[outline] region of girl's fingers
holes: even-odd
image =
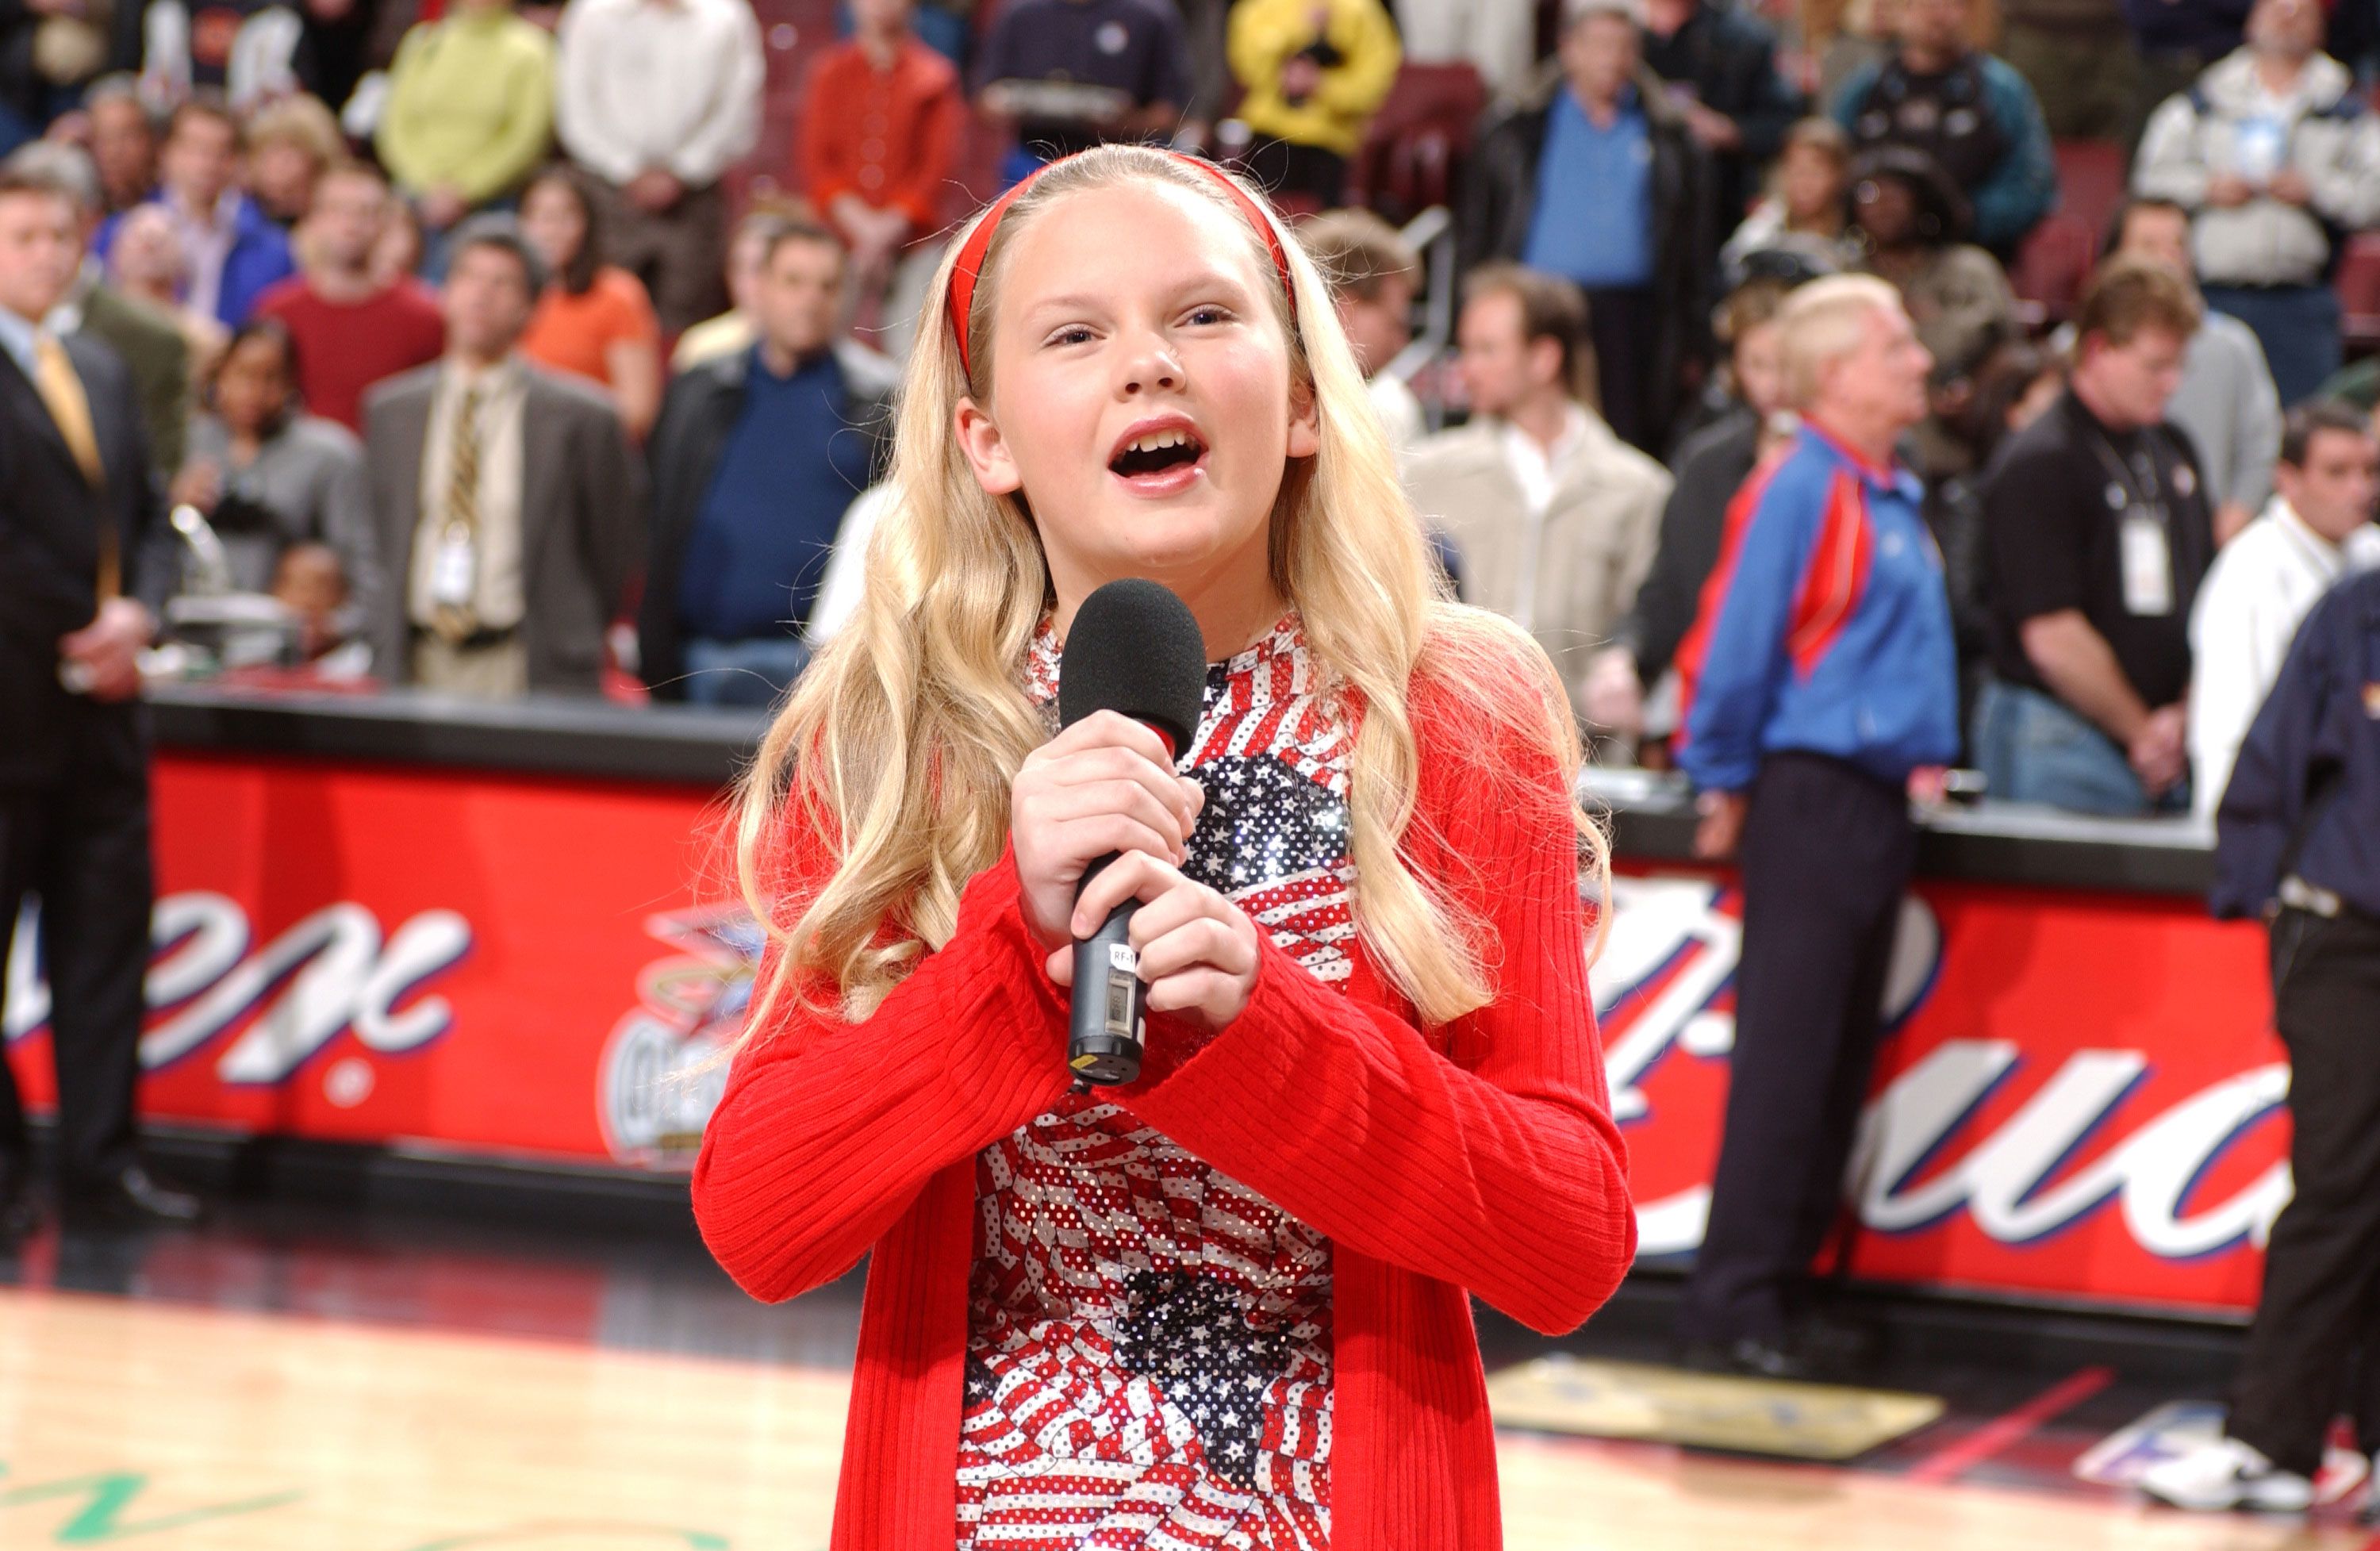
[[[1200,915],[1153,938],[1140,951],[1139,976],[1151,986],[1200,966],[1210,967],[1235,978],[1254,969],[1257,954],[1232,924],[1210,915]],[[1158,906],[1149,906],[1135,916],[1135,938],[1140,918]]]
[[[1117,907],[1128,900],[1154,901],[1169,889],[1187,881],[1175,867],[1147,851],[1127,851],[1089,882],[1078,898],[1071,923],[1072,933],[1077,939],[1089,936]]]
[[[1148,1011],[1170,1012],[1227,1004],[1241,1000],[1232,976],[1204,967],[1171,975],[1151,984],[1145,1001]]]

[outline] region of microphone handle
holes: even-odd
[[[1129,942],[1129,926],[1140,902],[1130,899],[1115,909],[1090,937],[1075,942],[1068,1065],[1080,1082],[1105,1086],[1130,1083],[1138,1076],[1142,1062],[1147,987],[1138,976],[1138,954]],[[1111,853],[1087,868],[1076,893],[1111,863],[1118,854]]]

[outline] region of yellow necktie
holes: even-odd
[[[65,443],[90,483],[96,489],[103,484],[104,471],[95,435],[88,398],[65,347],[55,336],[43,331],[35,336],[35,386]],[[120,563],[117,537],[112,518],[103,511],[98,526],[99,550],[98,596],[103,602],[120,592]]]

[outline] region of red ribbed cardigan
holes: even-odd
[[[1482,1551],[1501,1545],[1494,1442],[1466,1290],[1534,1328],[1554,1334],[1574,1328],[1610,1294],[1632,1262],[1636,1236],[1621,1140],[1611,1118],[1587,985],[1574,838],[1558,773],[1545,757],[1484,747],[1479,715],[1416,684],[1413,710],[1424,760],[1408,862],[1462,890],[1494,925],[1501,953],[1493,1004],[1427,1034],[1359,951],[1343,991],[1320,983],[1262,933],[1257,981],[1244,1013],[1185,1061],[1175,1058],[1186,1031],[1165,1012],[1149,1015],[1149,1068],[1116,1097],[1138,1117],[1333,1242],[1332,1537],[1336,1551]],[[978,1152],[1051,1107],[1065,1091],[1066,1006],[1024,920],[1013,847],[964,888],[955,931],[860,1025],[792,1011],[735,1063],[693,1173],[693,1203],[705,1239],[722,1266],[755,1298],[781,1301],[839,1278],[871,1249],[832,1535],[835,1551],[948,1551],[952,1547]],[[1494,799],[1471,759],[1515,764],[1532,800]]]

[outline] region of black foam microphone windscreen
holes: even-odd
[[[1207,665],[1202,634],[1186,603],[1156,582],[1129,577],[1104,585],[1084,600],[1070,627],[1061,661],[1059,699],[1062,724],[1069,727],[1100,710],[1113,710],[1150,726],[1167,740],[1176,758],[1188,750],[1202,711]],[[1138,902],[1129,901],[1112,912],[1091,938],[1075,942],[1068,1065],[1083,1081],[1106,1085],[1131,1082],[1140,1071],[1146,990],[1128,928]],[[1114,860],[1112,852],[1087,866],[1076,892]]]

